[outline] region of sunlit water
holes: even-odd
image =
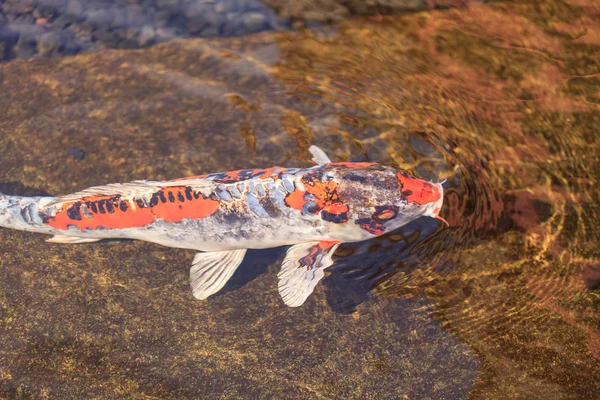
[[[424,217],[389,235],[366,242],[342,245],[334,257],[336,263],[303,308],[287,309],[278,297],[276,277],[285,249],[252,251],[222,293],[202,303],[192,299],[186,275],[193,253],[136,242],[112,242],[82,246],[50,245],[37,235],[1,230],[0,272],[0,394],[23,395],[177,398],[466,398],[594,398],[600,391],[599,290],[592,290],[600,268],[599,232],[600,114],[600,10],[592,0],[507,2],[397,17],[350,20],[334,27],[284,34],[262,34],[245,38],[177,41],[136,52],[110,52],[71,58],[8,63],[1,66],[0,165],[4,192],[17,194],[66,193],[97,184],[147,178],[162,179],[249,167],[309,166],[308,145],[318,144],[336,161],[384,160],[432,182],[447,179],[443,216],[451,226]],[[84,149],[86,157],[79,161],[68,148]]]

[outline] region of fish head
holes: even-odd
[[[354,168],[347,168],[338,172],[341,178],[340,187],[340,196],[348,205],[354,223],[372,235],[380,235],[394,230],[422,216],[428,216],[444,221],[439,215],[443,202],[443,186],[439,183],[432,183],[410,175],[406,172],[387,165],[375,164]]]
[[[410,175],[404,171],[398,171],[397,176],[400,186],[401,195],[407,202],[411,202],[424,207],[422,216],[427,216],[438,219],[448,226],[448,224],[439,214],[443,205],[444,191],[442,183],[435,183],[423,180],[419,178]]]

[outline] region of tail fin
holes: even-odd
[[[51,233],[54,229],[44,224],[43,215],[39,212],[43,206],[53,199],[50,197],[26,197],[5,195],[0,193],[0,227],[43,233]]]

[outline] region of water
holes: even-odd
[[[194,253],[137,242],[110,242],[81,246],[48,245],[40,235],[0,230],[0,393],[6,396],[178,398],[595,398],[600,391],[600,312],[597,285],[600,254],[598,220],[600,158],[599,33],[600,10],[592,0],[555,1],[529,0],[393,17],[349,20],[329,28],[222,39],[173,41],[138,51],[96,53],[75,57],[12,62],[0,65],[0,155],[3,192],[19,194],[61,194],[98,184],[147,178],[163,179],[250,167],[309,166],[308,145],[317,143],[336,161],[384,160],[434,182],[447,179],[443,216],[451,227],[423,218],[394,233],[371,241],[343,245],[334,256],[336,264],[303,307],[290,310],[279,300],[276,275],[285,250],[252,251],[222,293],[202,303],[192,299],[186,276]]]

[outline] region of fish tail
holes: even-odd
[[[44,205],[50,202],[54,198],[50,197],[33,197],[11,196],[0,193],[0,227],[15,229],[33,232],[46,233],[53,233],[54,229],[45,224],[45,219],[44,214],[40,211]]]

